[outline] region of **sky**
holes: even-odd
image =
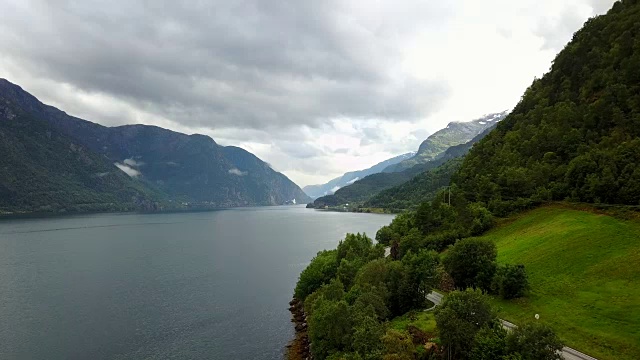
[[[607,12],[613,0],[436,0],[322,0],[226,0],[198,1],[154,0],[142,1],[0,0],[0,77],[18,84],[44,102],[79,117],[108,126],[138,123],[155,125],[181,132],[206,134],[222,145],[236,145],[252,152],[301,186],[322,183],[347,172],[369,167],[392,156],[416,150],[425,137],[454,121],[468,121],[492,113],[513,108],[534,78],[544,75],[555,56],[589,17]]]

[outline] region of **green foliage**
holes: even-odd
[[[428,334],[435,334],[437,331],[435,317],[433,311],[419,311],[414,313],[410,312],[401,316],[396,317],[389,322],[389,328],[401,331],[407,331],[410,326],[415,327]]]
[[[389,329],[381,339],[384,348],[383,353],[384,353],[383,360],[414,360],[414,356],[416,352],[415,346],[413,344],[411,337],[407,332],[403,332],[392,329]]]
[[[438,267],[440,263],[439,255],[435,252],[422,249],[416,254],[410,253],[402,258],[402,263],[406,270],[407,276],[406,280],[410,293],[409,297],[413,301],[409,308],[415,309],[424,307],[426,302],[426,295],[436,287],[439,281]]]
[[[385,333],[385,326],[376,320],[376,319],[366,316],[359,320],[357,324],[354,327],[352,348],[364,359],[371,359],[378,358],[382,350],[382,344],[380,340]]]
[[[382,257],[381,246],[373,244],[372,240],[361,234],[347,234],[336,250],[320,252],[301,274],[295,292],[297,299],[304,299],[304,307],[308,320],[308,330],[314,356],[319,359],[332,358],[345,358],[358,355],[363,359],[380,359],[383,349],[380,339],[385,333],[384,321],[391,316],[401,315],[410,310],[424,308],[427,294],[439,281],[439,257],[437,253],[423,249],[415,253],[410,252],[403,257],[402,261],[392,261]],[[390,358],[404,355],[397,353],[384,355]],[[340,321],[330,322],[336,317],[340,317]]]
[[[443,264],[446,270],[454,280],[456,288],[461,289],[470,288],[479,288],[486,291],[490,290],[492,280],[496,270],[497,246],[492,242],[475,238],[467,238],[459,241],[453,246],[449,250],[443,260]]]
[[[392,230],[390,226],[384,226],[378,230],[375,237],[376,241],[380,244],[382,244],[386,246],[390,246],[394,240],[399,240],[399,235]]]
[[[637,74],[640,63],[640,5],[636,0],[625,0],[616,3],[611,11],[605,15],[591,19],[574,36],[571,42],[557,55],[549,72],[540,79],[534,81],[512,113],[470,151],[451,181],[460,187],[470,201],[486,203],[493,213],[500,216],[516,210],[521,210],[549,200],[563,200],[640,205],[640,171],[640,154],[637,150],[640,143],[640,78]]]
[[[471,353],[473,348],[476,335],[482,328],[488,326],[497,320],[487,300],[483,294],[477,291],[468,290],[466,291],[455,291],[448,294],[440,306],[436,308],[435,317],[439,331],[441,340],[451,354],[453,358],[467,358]]]
[[[355,353],[345,353],[339,352],[341,353],[335,353],[326,358],[326,360],[363,360],[363,359],[359,354]]]
[[[507,354],[507,332],[498,321],[488,326],[486,326],[479,330],[475,336],[473,346],[469,358],[471,360],[492,360],[503,359]]]
[[[335,277],[337,270],[337,250],[333,250],[329,251],[321,251],[313,258],[311,262],[301,273],[294,292],[294,297],[302,301],[309,295],[318,289],[323,285],[329,283],[333,277]]]
[[[535,323],[526,323],[520,326],[507,336],[506,341],[506,347],[508,352],[514,354],[518,354],[522,360],[561,360],[564,358],[558,353],[562,350],[563,346],[558,337],[549,326],[537,322]]]
[[[342,300],[345,295],[343,283],[339,279],[333,278],[329,284],[322,285],[320,288],[305,298],[304,307],[307,315],[312,315],[313,311],[314,311],[316,302],[320,299],[335,301]]]
[[[371,239],[366,236],[366,234],[359,234],[346,234],[345,239],[340,241],[337,248],[337,260],[338,262],[344,259],[352,261],[356,259],[365,259],[369,256],[373,243]]]
[[[409,180],[401,184],[382,191],[378,193],[364,203],[365,207],[393,209],[411,209],[415,208],[422,202],[430,200],[436,197],[438,192],[444,187],[449,185],[451,177],[458,169],[462,162],[461,158],[455,158],[433,169],[426,171],[415,176]]]
[[[498,267],[492,283],[492,290],[500,295],[504,299],[512,299],[522,297],[529,288],[528,278],[525,269],[524,265],[512,265],[506,264]]]
[[[322,297],[315,302],[313,312],[308,318],[308,322],[309,326],[308,335],[311,342],[311,350],[315,358],[324,359],[330,355],[338,352],[347,351],[351,348],[353,329],[353,322],[351,310],[346,302],[342,300],[338,301],[327,300]]]

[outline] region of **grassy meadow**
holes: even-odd
[[[624,220],[592,212],[569,209],[557,206],[539,208],[525,213],[487,233],[482,238],[494,240],[498,247],[498,263],[524,264],[528,273],[531,289],[526,298],[508,301],[495,298],[493,303],[500,317],[518,324],[533,319],[535,314],[540,314],[540,320],[550,324],[566,344],[602,360],[611,359],[640,359],[640,220]]]

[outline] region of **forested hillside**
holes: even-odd
[[[98,211],[155,210],[161,206],[157,202],[163,199],[162,195],[128,176],[107,159],[94,153],[78,142],[55,130],[48,123],[35,118],[26,113],[10,101],[0,96],[0,174],[0,213],[15,212],[69,212]]]
[[[418,150],[414,156],[408,159],[402,161],[397,164],[391,165],[384,169],[384,172],[400,172],[411,168],[416,165],[428,163],[441,157],[447,149],[453,146],[462,145],[469,142],[488,129],[493,127],[507,115],[508,111],[485,115],[480,118],[464,122],[451,122],[444,128],[431,135],[421,143]]]
[[[481,201],[498,214],[539,201],[554,200],[567,200],[640,205],[640,97],[640,7],[635,0],[616,2],[607,15],[591,19],[574,35],[573,39],[556,57],[549,73],[534,82],[510,115],[502,122],[466,156],[460,170],[454,177],[454,181],[462,190],[470,201]]]
[[[0,127],[3,152],[0,185],[0,210],[7,212],[129,210],[158,208],[160,203],[173,208],[212,208],[257,205],[278,205],[295,202],[304,203],[311,200],[295,183],[252,154],[238,147],[218,145],[211,137],[198,134],[187,135],[158,127],[145,125],[131,125],[108,127],[71,116],[56,108],[44,104],[18,86],[0,78]]]
[[[466,143],[449,147],[434,160],[415,165],[408,169],[398,172],[384,172],[368,176],[350,185],[340,189],[333,195],[324,196],[315,200],[313,206],[319,208],[326,206],[335,206],[347,204],[351,206],[355,204],[388,209],[405,209],[415,207],[421,202],[431,199],[442,186],[448,185],[454,170],[458,169],[459,161],[448,163],[453,159],[457,159],[465,155],[471,147],[485,136],[496,126],[495,122]]]
[[[418,206],[422,202],[434,198],[439,190],[449,185],[452,175],[458,170],[461,163],[461,158],[455,158],[433,169],[424,172],[414,177],[410,180],[397,186],[382,191],[365,202],[363,206],[370,208],[401,209],[412,209]]]

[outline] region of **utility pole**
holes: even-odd
[[[447,190],[448,192],[448,203],[449,207],[451,204],[451,186],[447,186],[443,189],[445,190],[443,193],[443,203],[446,202],[447,202]]]

